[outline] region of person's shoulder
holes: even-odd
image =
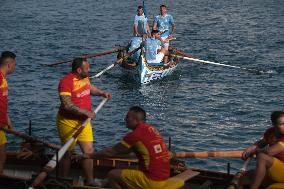
[[[2,74],[0,74],[0,86],[1,86],[4,80],[4,76],[3,78]]]
[[[145,122],[145,123],[140,124],[138,128],[141,130],[149,130],[149,128],[156,128],[154,126],[150,124]]]
[[[170,14],[168,14],[167,17],[171,20],[173,21],[174,19],[172,15]]]
[[[74,75],[71,71],[70,73],[66,74],[60,81],[60,83],[64,83],[73,81]]]
[[[160,15],[156,15],[155,18],[156,19],[160,19]]]
[[[265,130],[264,134],[264,138],[270,137],[273,133],[274,135],[274,127],[269,127],[269,128]]]

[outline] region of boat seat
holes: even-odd
[[[172,177],[166,181],[166,186],[162,189],[178,189],[184,186],[185,182],[190,179],[200,174],[200,172],[194,171],[190,170],[192,169],[187,169],[187,170],[173,177]]]
[[[284,189],[284,183],[275,183],[266,188],[267,189]]]
[[[164,66],[164,63],[162,62],[158,63],[148,63],[149,66]]]

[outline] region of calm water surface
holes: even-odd
[[[128,80],[118,69],[114,69],[99,79],[93,80],[94,84],[113,93],[114,98],[100,112],[97,120],[93,122],[97,149],[109,146],[117,142],[127,131],[124,125],[124,116],[130,106],[137,105],[144,107],[148,114],[148,121],[156,126],[166,138],[172,137],[174,151],[198,151],[235,149],[242,149],[261,137],[262,133],[270,124],[269,117],[272,110],[283,110],[284,104],[284,64],[284,0],[215,1],[208,0],[170,1],[157,1],[146,1],[151,21],[159,10],[159,4],[166,3],[177,24],[177,38],[172,44],[180,49],[202,59],[264,70],[269,73],[259,75],[218,67],[187,62],[183,62],[172,76],[150,85],[140,86]],[[59,1],[27,0],[22,1],[12,0],[2,0],[0,7],[0,51],[9,50],[16,52],[18,63],[15,73],[8,78],[10,90],[9,111],[16,129],[20,131],[27,131],[29,119],[33,124],[33,135],[54,143],[59,143],[55,122],[55,118],[59,105],[57,86],[59,81],[70,69],[70,65],[63,65],[52,68],[43,67],[42,65],[71,58],[83,54],[98,52],[111,49],[118,45],[125,45],[131,37],[133,21],[137,6],[141,1],[126,0],[122,1],[63,0]],[[193,166],[211,169],[225,170],[226,163],[230,161],[235,171],[243,162],[237,159],[191,159],[187,161]],[[115,54],[93,60],[91,74],[96,73],[115,60]],[[9,135],[9,148],[12,149],[20,140]],[[99,102],[100,98],[92,98],[95,107]]]

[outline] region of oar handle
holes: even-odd
[[[248,157],[250,158],[246,159],[244,163],[242,168],[240,170],[241,172],[245,172],[246,171],[249,164],[252,159],[252,157]]]
[[[135,53],[140,49],[142,48],[142,45],[140,46],[127,54],[127,55],[121,58],[110,65],[95,75],[88,78],[91,78],[89,79],[96,78],[97,78],[101,76],[102,74],[111,69],[117,64],[121,64],[124,60],[125,59],[131,56]]]
[[[104,98],[96,108],[93,112],[96,114],[98,113],[98,112],[108,100],[107,98]],[[91,118],[87,118],[89,119],[86,119],[82,125],[83,126],[85,127],[88,123],[89,122],[91,121]]]
[[[126,48],[116,48],[118,49],[109,50],[111,51],[106,51],[101,53],[89,54],[81,56],[83,58],[93,58],[106,55],[111,54],[117,52],[121,50],[123,50]],[[66,61],[56,62],[56,63],[44,65],[50,67],[66,63],[72,62],[74,60],[68,60]]]
[[[55,144],[45,142],[31,136],[17,131],[8,129],[6,128],[0,128],[2,130],[6,132],[14,135],[24,139],[31,142],[37,142],[42,144],[47,147],[52,149],[59,150],[60,148],[61,147]]]
[[[175,153],[175,157],[178,158],[202,158],[215,157],[219,157],[236,158],[240,158],[242,155],[243,151],[207,151],[203,152],[179,152]]]
[[[190,55],[176,49],[177,48],[170,47],[168,47],[176,53],[189,58],[194,58],[194,57]]]
[[[246,171],[247,171],[248,167],[249,164],[252,159],[250,156],[244,163],[242,167],[238,173],[236,173],[234,177],[230,183],[226,188],[229,189],[236,189],[238,187],[239,179],[243,176]]]

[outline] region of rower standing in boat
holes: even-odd
[[[0,127],[6,127],[9,129],[13,130],[13,127],[10,119],[8,113],[8,84],[6,79],[7,75],[11,74],[14,72],[16,64],[16,56],[13,52],[6,51],[1,54],[0,61]],[[0,130],[0,175],[3,174],[4,165],[6,160],[6,146],[7,140],[4,131]]]
[[[134,32],[134,36],[139,37],[141,37],[146,34],[146,35],[150,35],[150,31],[147,18],[146,17],[144,14],[144,11],[142,6],[138,6],[137,12],[137,16],[136,14],[135,17],[133,28]]]
[[[160,64],[163,60],[164,58],[164,63],[167,63],[167,59],[165,55],[169,54],[168,53],[168,51],[166,48],[162,47],[163,42],[166,41],[168,42],[168,39],[162,40],[158,31],[159,30],[153,30],[151,33],[151,37],[146,39],[145,42],[145,51],[147,63],[152,64]],[[163,65],[162,63],[161,65]]]
[[[62,144],[64,144],[68,141],[87,118],[95,118],[96,114],[91,111],[91,96],[101,96],[110,99],[112,95],[93,86],[88,79],[90,67],[87,59],[81,58],[74,58],[72,65],[72,71],[61,80],[58,87],[61,104],[57,117],[57,125],[58,131]],[[77,141],[72,144],[68,151],[64,156],[62,160],[62,176],[66,177],[68,175],[70,167],[70,157],[71,153],[74,149],[77,142],[78,143],[83,153],[92,154],[94,150],[93,149],[93,138],[91,122],[89,122],[77,138]],[[84,172],[86,179],[86,185],[92,185],[93,181],[93,161],[89,159],[85,159],[82,164]]]
[[[140,107],[135,106],[130,108],[126,116],[126,127],[132,131],[125,136],[121,142],[117,144],[113,147],[94,153],[93,157],[98,158],[109,157],[113,157],[118,155],[127,154],[134,152],[138,158],[139,170],[129,169],[115,169],[109,172],[108,179],[113,189],[138,189],[153,188],[157,189],[165,187],[167,181],[170,175],[170,153],[167,148],[162,136],[156,128],[146,123],[146,112]]]
[[[271,120],[273,126],[266,130],[262,139],[258,141],[253,145],[246,149],[243,154],[243,159],[246,159],[251,156],[255,154],[257,155],[257,165],[255,170],[247,172],[240,181],[239,189],[242,189],[244,184],[251,184],[250,189],[258,189],[265,178],[268,178],[274,182],[284,182],[284,112],[276,111],[271,114]]]
[[[176,30],[176,25],[174,21],[173,16],[169,14],[167,14],[167,9],[166,5],[161,5],[160,8],[160,15],[157,15],[154,19],[153,30],[157,30],[160,32],[162,40],[169,39],[173,39],[173,34],[175,34]],[[164,48],[168,49],[169,45],[169,41],[165,41],[164,46]]]

